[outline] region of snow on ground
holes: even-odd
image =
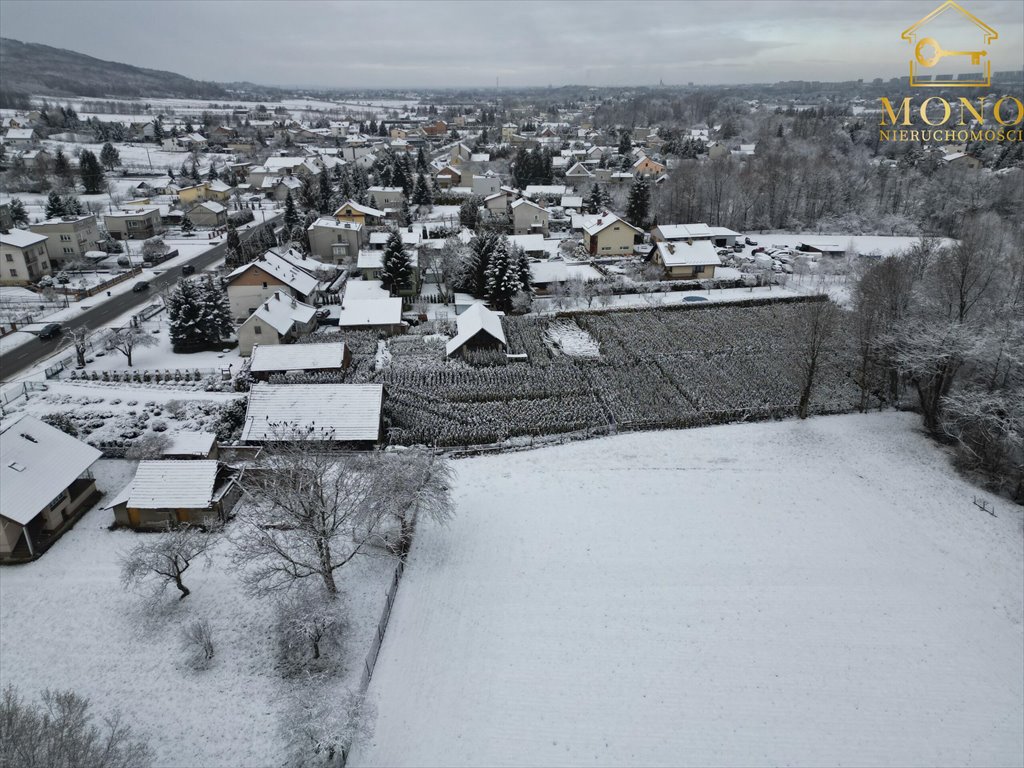
[[[38,339],[37,335],[30,333],[21,331],[17,331],[0,337],[0,354],[4,354],[22,345]]]
[[[156,766],[269,766],[283,763],[284,745],[278,724],[294,686],[277,673],[271,602],[247,596],[227,558],[228,543],[218,545],[211,568],[191,567],[184,579],[194,593],[180,603],[173,588],[160,603],[160,611],[142,612],[143,597],[120,589],[118,554],[151,534],[107,530],[113,519],[111,511],[94,508],[37,562],[3,568],[0,583],[0,687],[14,683],[25,697],[35,701],[44,688],[71,690],[89,698],[97,715],[120,709],[133,729],[148,736],[156,754]],[[347,596],[347,615],[352,626],[344,642],[344,671],[329,685],[338,698],[357,686],[395,563],[388,558],[364,557],[345,567],[342,580]],[[179,641],[183,626],[201,617],[210,620],[216,650],[212,669],[194,672],[185,662]],[[101,460],[95,467],[98,485],[109,500],[127,483],[134,471],[132,462]]]
[[[600,348],[598,342],[586,331],[581,328],[574,322],[566,320],[551,323],[544,334],[545,340],[555,353],[560,353],[569,356],[587,358],[600,358]]]
[[[887,413],[625,435],[527,452],[457,461],[457,514],[448,527],[420,526],[369,692],[379,712],[374,736],[357,746],[349,765],[1020,765],[1024,751],[1024,664],[1021,509],[975,489],[952,472],[946,454],[918,433],[914,415]],[[974,495],[993,501],[999,517],[991,517],[972,504]]]

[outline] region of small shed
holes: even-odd
[[[257,345],[253,348],[250,369],[251,376],[260,381],[266,381],[275,374],[284,374],[291,371],[299,371],[305,373],[340,373],[348,368],[351,358],[351,352],[343,342],[278,345],[267,346]]]
[[[117,524],[139,530],[157,530],[183,523],[204,526],[214,526],[224,522],[242,494],[234,471],[214,460],[152,460],[140,462],[133,480],[110,504]]]
[[[492,350],[504,352],[508,347],[501,320],[503,313],[491,311],[481,303],[475,303],[456,318],[458,334],[446,344],[446,353],[448,357],[458,354],[464,355],[467,350]]]
[[[217,437],[215,433],[198,431],[180,431],[172,434],[167,445],[162,452],[162,458],[167,459],[189,460],[218,459]]]

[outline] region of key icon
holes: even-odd
[[[915,57],[920,64],[925,67],[933,67],[943,58],[950,56],[970,56],[972,65],[980,65],[980,57],[987,55],[987,51],[944,51],[934,38],[928,37],[919,41],[915,49]],[[930,46],[933,50],[933,55],[926,57],[923,53],[923,49]]]

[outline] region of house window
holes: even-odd
[[[51,510],[55,508],[61,504],[64,500],[68,490],[64,489],[53,501],[50,502],[49,507]]]
[[[61,234],[60,236],[60,240],[66,242],[70,242],[71,240],[71,236],[66,234]]]
[[[10,276],[15,277],[19,276],[18,275],[18,271],[15,269],[11,269],[10,272]]]
[[[612,228],[614,229],[613,230],[617,231],[621,228],[617,226],[616,226]]]
[[[263,283],[262,281],[262,288],[266,289],[267,287],[268,289],[268,284],[265,280]]]
[[[602,246],[601,249],[603,251],[609,251],[612,249],[611,246]]]
[[[63,247],[62,249],[63,253],[68,254],[74,254],[75,252],[74,248],[70,247]]]
[[[4,255],[7,262],[14,262],[13,255],[9,253]]]
[[[134,229],[138,227],[140,222],[128,220],[127,225],[129,229]]]
[[[262,335],[262,328],[260,325],[256,324],[254,326],[254,334],[257,335]]]

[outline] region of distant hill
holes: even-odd
[[[222,98],[228,95],[224,87],[216,83],[194,80],[175,73],[138,67],[99,59],[72,51],[34,43],[27,43],[0,37],[0,91],[4,97],[1,101],[10,101],[12,96],[23,94],[57,96],[110,97],[139,97]]]

